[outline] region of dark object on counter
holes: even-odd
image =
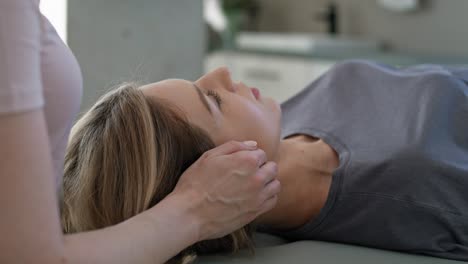
[[[332,2],[328,4],[327,8],[316,16],[316,20],[327,23],[327,31],[330,35],[334,35],[338,34],[338,9],[337,4]]]

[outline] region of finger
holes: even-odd
[[[262,182],[266,185],[276,179],[276,178],[278,174],[278,168],[276,163],[271,161],[270,161],[261,166],[257,173],[257,177],[260,177]]]
[[[278,200],[278,196],[276,195],[267,200],[261,205],[259,210],[257,214],[257,216],[261,215],[273,209],[276,205]]]
[[[265,186],[261,193],[261,197],[265,200],[271,199],[274,196],[280,195],[279,194],[281,190],[281,184],[279,180],[274,180]]]
[[[263,150],[259,149],[254,149],[256,150],[244,151],[240,151],[236,153],[232,154],[231,160],[237,163],[238,168],[246,168],[250,170],[254,169],[256,170],[262,166],[267,161],[267,157],[265,152]]]
[[[248,141],[242,142],[234,141],[230,141],[221,145],[206,152],[207,157],[208,156],[213,156],[228,155],[239,151],[248,150],[253,150],[257,149],[257,143],[254,141]]]

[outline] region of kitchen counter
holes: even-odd
[[[408,54],[391,52],[359,52],[355,53],[351,52],[344,52],[331,54],[329,53],[307,53],[309,54],[293,52],[276,52],[255,50],[237,49],[228,50],[221,50],[215,51],[212,53],[220,53],[218,52],[229,54],[237,53],[257,55],[269,55],[285,57],[292,57],[306,59],[333,61],[337,62],[339,61],[353,59],[362,59],[375,61],[396,66],[407,66],[417,64],[431,64],[454,65],[468,65],[468,56],[440,56]]]

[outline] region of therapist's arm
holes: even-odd
[[[181,250],[197,241],[221,236],[238,228],[274,206],[279,188],[278,182],[274,180],[277,168],[271,162],[259,169],[256,164],[265,162],[264,152],[250,149],[242,144],[231,143],[211,151],[194,164],[182,177],[175,191],[155,207],[120,224],[100,230],[84,233],[64,236],[61,231],[59,220],[58,203],[55,193],[55,180],[53,176],[48,139],[42,110],[0,116],[0,235],[0,263],[143,263],[163,263]],[[210,187],[205,190],[202,183],[208,180],[218,180],[218,192]],[[223,171],[220,175],[206,175]],[[206,192],[210,194],[207,200]]]

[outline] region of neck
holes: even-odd
[[[280,229],[289,229],[301,226],[316,216],[320,211],[326,200],[331,182],[331,176],[334,170],[337,166],[337,158],[335,153],[323,140],[302,136],[292,138],[281,141],[276,159],[278,166],[278,178],[281,182],[282,190],[278,197],[278,201],[276,207],[258,218],[255,223],[261,224]]]

